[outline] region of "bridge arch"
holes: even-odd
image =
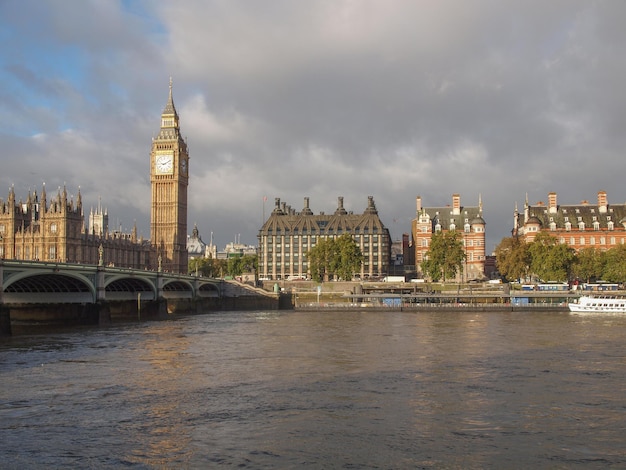
[[[93,303],[96,298],[96,290],[93,280],[83,275],[76,273],[44,270],[14,273],[3,280],[3,294],[5,303],[43,303],[47,302],[64,303]]]
[[[156,297],[156,287],[149,279],[131,276],[118,275],[107,277],[104,284],[105,290],[105,296],[107,300],[134,300],[139,296],[144,300],[154,300]]]
[[[194,287],[192,283],[185,280],[177,280],[173,279],[171,280],[167,280],[163,283],[162,288],[162,295],[166,298],[170,297],[187,298],[193,298],[195,291]]]
[[[200,297],[220,297],[220,288],[219,284],[214,283],[210,282],[201,282],[198,287],[197,294]]]

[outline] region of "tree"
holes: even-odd
[[[362,252],[350,234],[344,234],[336,239],[330,238],[325,238],[319,239],[316,245],[309,250],[306,254],[309,265],[311,276],[315,281],[319,282],[323,280],[327,280],[335,275],[344,280],[350,280],[355,272],[360,271],[363,259]]]
[[[198,274],[207,277],[215,278],[223,276],[226,271],[226,260],[218,260],[210,257],[208,258],[200,257],[198,258],[194,258],[189,261],[189,267],[188,269],[190,274]]]
[[[344,234],[334,240],[336,246],[334,272],[340,279],[347,281],[351,280],[355,272],[360,272],[363,261],[363,256],[359,246],[356,243],[350,234]]]
[[[580,249],[572,264],[572,275],[585,281],[590,282],[595,279],[601,279],[604,273],[606,256],[603,252],[593,247]]]
[[[463,272],[463,262],[466,257],[461,239],[457,231],[453,231],[443,232],[439,231],[434,233],[431,239],[429,250],[425,253],[426,259],[422,264],[423,271],[435,282],[456,277],[458,272]]]
[[[572,263],[575,258],[575,253],[574,249],[564,244],[559,243],[558,239],[546,232],[540,232],[530,244],[528,249],[531,257],[530,271],[543,281],[564,281],[569,279],[570,272]]]
[[[496,247],[495,251],[497,268],[501,275],[509,280],[513,280],[525,278],[528,274],[530,262],[530,255],[528,249],[528,245],[523,238],[516,237],[509,237],[501,240],[500,244]]]
[[[603,280],[611,282],[622,283],[626,282],[626,245],[619,245],[610,249],[605,253],[606,259],[604,271],[602,277]]]
[[[233,256],[228,259],[227,267],[227,271],[228,275],[233,276],[239,276],[246,272],[255,272],[257,267],[257,255],[245,255],[241,256]]]
[[[333,239],[326,238],[318,239],[316,245],[309,250],[306,254],[312,279],[318,282],[325,280],[328,280],[333,268],[333,262],[335,248]]]

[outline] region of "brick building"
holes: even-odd
[[[430,242],[433,234],[440,231],[445,232],[455,230],[459,232],[464,246],[466,257],[463,267],[463,274],[459,273],[459,280],[484,279],[485,251],[485,233],[486,223],[482,216],[482,202],[479,196],[478,206],[462,206],[460,194],[453,194],[452,199],[452,205],[441,207],[424,207],[420,195],[416,199],[416,217],[412,222],[412,234],[415,257],[415,264],[418,277],[424,276],[421,266],[430,247]]]
[[[527,196],[524,206],[524,210],[520,213],[516,205],[514,213],[513,235],[522,237],[528,242],[532,242],[539,232],[545,231],[558,238],[559,242],[568,245],[577,251],[583,248],[591,247],[603,250],[609,249],[619,244],[624,244],[626,239],[626,204],[609,204],[606,191],[598,191],[596,204],[591,204],[585,200],[578,204],[572,204],[562,205],[558,204],[556,191],[548,194],[548,203],[538,202],[534,205],[529,204]]]

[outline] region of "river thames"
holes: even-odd
[[[464,311],[454,312],[249,312],[198,315],[159,322],[130,323],[0,338],[0,468],[233,468],[324,468],[381,469],[626,468],[626,317],[592,317],[543,312],[481,313]]]

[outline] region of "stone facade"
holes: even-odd
[[[463,267],[463,274],[459,273],[459,280],[483,279],[485,262],[485,233],[486,224],[483,218],[482,202],[479,196],[478,206],[462,206],[460,194],[453,194],[452,199],[452,205],[443,207],[423,207],[421,196],[416,197],[416,217],[412,222],[412,233],[416,270],[419,278],[424,276],[421,266],[430,247],[430,241],[434,233],[440,231],[444,232],[455,230],[461,234],[466,257]]]
[[[327,215],[322,212],[316,216],[309,206],[309,197],[304,198],[304,208],[299,213],[276,198],[274,210],[259,231],[258,260],[259,278],[274,280],[305,278],[310,275],[306,255],[307,251],[314,247],[319,239],[338,237],[346,233],[351,234],[363,253],[364,261],[360,273],[355,273],[363,279],[380,277],[388,273],[391,254],[391,242],[389,230],[384,226],[378,215],[373,197],[369,196],[368,205],[362,215],[346,211],[343,205],[343,197],[338,197],[338,206],[333,214]]]
[[[89,217],[89,226],[85,228],[85,219],[80,190],[75,201],[68,196],[66,188],[60,188],[55,196],[49,199],[44,186],[40,196],[35,192],[29,195],[25,202],[16,200],[14,189],[10,189],[7,201],[0,199],[0,259],[30,260],[94,264],[102,262],[107,265],[144,269],[160,269],[172,272],[187,273],[187,195],[189,160],[186,143],[180,135],[179,120],[172,98],[172,85],[170,80],[169,98],[161,117],[160,133],[153,139],[150,157],[150,166],[152,197],[151,214],[151,241],[138,240],[136,227],[128,234],[110,230],[108,226],[108,213],[99,206]]]
[[[154,251],[154,257],[151,263],[159,263],[165,271],[181,273],[187,273],[188,267],[187,240],[187,195],[189,168],[189,158],[187,145],[180,132],[179,117],[174,105],[172,93],[172,83],[170,79],[169,97],[161,117],[161,127],[157,136],[153,138],[150,156],[151,202],[151,234],[150,238]]]
[[[79,190],[76,202],[68,197],[66,188],[59,189],[55,197],[49,200],[44,186],[40,197],[36,192],[29,195],[25,202],[17,201],[12,187],[6,201],[0,200],[0,258],[7,259],[95,264],[99,263],[99,248],[103,249],[103,262],[108,265],[137,268],[150,267],[150,244],[137,238],[137,231],[135,226],[131,234],[109,232],[108,227],[98,233],[88,233],[85,227],[81,195]]]
[[[554,191],[548,194],[548,203],[539,202],[534,205],[529,204],[527,196],[524,206],[524,210],[520,213],[515,206],[512,235],[522,237],[528,242],[532,242],[539,232],[545,231],[558,238],[559,242],[567,245],[578,251],[583,248],[596,248],[602,250],[607,250],[619,244],[624,244],[626,240],[626,204],[609,204],[607,193],[600,190],[597,194],[597,204],[591,204],[585,200],[578,204],[559,205],[557,201],[557,195]]]

